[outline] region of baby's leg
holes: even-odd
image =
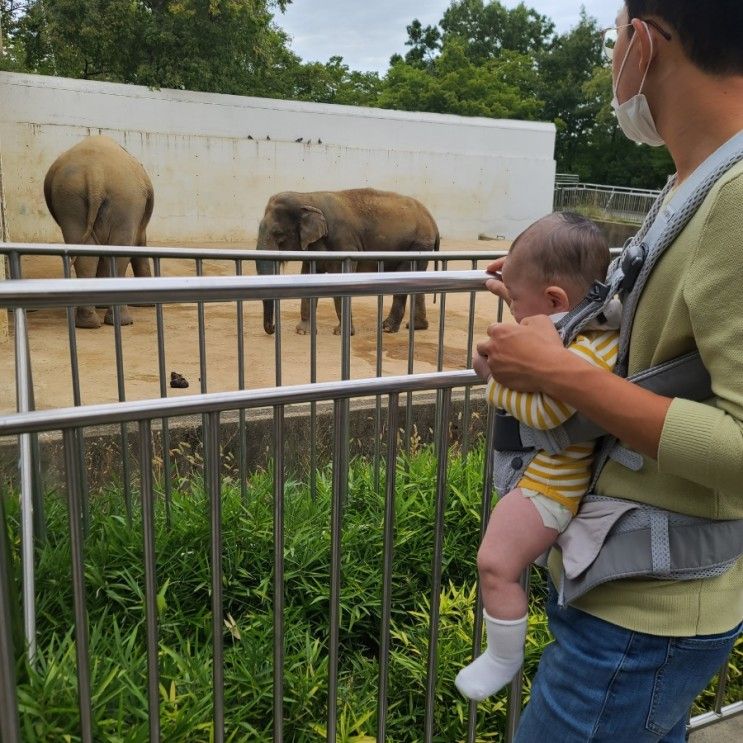
[[[478,553],[478,567],[485,610],[484,615],[487,638],[487,649],[481,656],[460,671],[455,680],[456,686],[463,695],[473,700],[481,700],[495,693],[512,680],[523,662],[523,650],[527,624],[527,598],[519,582],[523,570],[555,541],[559,531],[544,526],[541,516],[532,502],[517,489],[510,492],[499,501],[491,515],[486,533]]]
[[[525,616],[527,609],[527,597],[520,583],[520,576],[527,567],[554,543],[558,535],[558,530],[545,526],[541,516],[531,499],[523,496],[520,489],[516,488],[499,500],[491,515],[477,558],[481,592],[485,610],[493,618],[511,620]]]

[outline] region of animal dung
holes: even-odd
[[[170,388],[189,388],[189,382],[180,374],[174,371],[171,371],[170,378]]]

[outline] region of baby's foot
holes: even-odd
[[[523,656],[511,659],[496,659],[486,650],[483,654],[461,670],[454,679],[457,688],[463,696],[476,701],[481,701],[497,692],[510,682],[516,675],[523,662]]]

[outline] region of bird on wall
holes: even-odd
[[[295,143],[300,143],[304,140],[302,139],[304,138],[300,137],[296,139],[295,138]]]
[[[267,141],[271,141],[271,139],[269,135],[267,135],[266,138]]]
[[[247,137],[248,140],[253,140],[252,134],[251,136],[250,133]]]
[[[318,144],[322,144],[322,142],[321,138],[318,138],[317,142]]]

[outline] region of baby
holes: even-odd
[[[479,701],[497,692],[513,678],[522,664],[527,623],[527,597],[518,580],[527,566],[549,549],[576,513],[589,484],[594,451],[594,441],[574,444],[555,454],[538,451],[515,488],[501,497],[492,513],[477,558],[487,638],[487,651],[459,672],[454,682],[462,695]],[[574,213],[554,213],[535,222],[516,238],[503,266],[502,280],[511,298],[510,311],[517,322],[534,315],[548,315],[555,322],[584,298],[595,279],[604,282],[610,258],[608,244],[596,224]],[[573,408],[542,393],[521,393],[504,387],[491,378],[486,359],[476,354],[472,364],[479,375],[488,381],[486,394],[489,404],[500,408],[532,428],[547,430],[561,425],[576,412]],[[618,347],[619,303],[580,333],[568,349],[592,364],[611,371],[615,363]]]

